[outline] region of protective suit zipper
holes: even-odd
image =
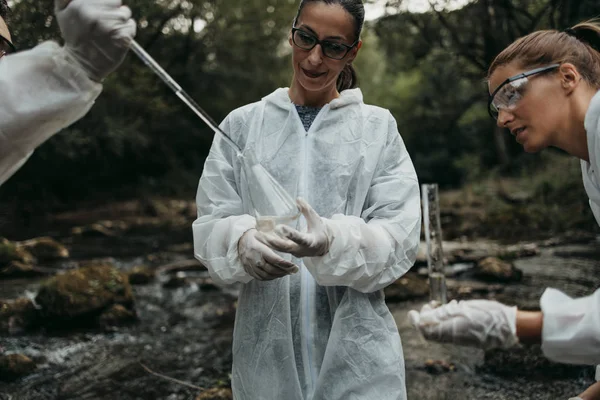
[[[304,344],[305,348],[303,352],[307,357],[305,360],[308,366],[309,392],[308,400],[312,399],[315,383],[317,379],[316,372],[313,366],[313,357],[311,344],[313,341],[313,337],[311,327],[314,294],[315,283],[313,278],[304,265],[301,269],[303,290],[301,292],[301,300],[303,308],[303,325],[302,329],[305,337]],[[300,187],[301,191],[300,195],[309,201],[308,196],[308,183],[306,177],[306,172],[309,166],[308,137],[328,110],[329,105],[325,105],[320,111],[311,125],[307,133],[305,130],[303,143],[304,163]],[[295,107],[294,108],[300,128],[305,129]]]

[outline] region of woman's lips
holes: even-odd
[[[302,69],[303,71],[306,76],[310,78],[318,78],[324,75],[326,73],[324,72],[320,72],[310,71],[303,68]]]

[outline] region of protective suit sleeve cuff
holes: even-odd
[[[57,50],[55,58],[60,67],[65,69],[74,83],[78,85],[81,91],[98,91],[98,95],[102,89],[102,84],[98,81],[92,80],[86,71],[77,59],[72,55],[68,49],[63,46]]]
[[[241,264],[239,258],[238,247],[238,243],[243,234],[247,232],[247,231],[256,227],[256,219],[248,215],[244,215],[232,225],[229,239],[231,244],[228,249],[227,256],[229,263],[234,264]]]
[[[392,242],[388,234],[382,226],[368,224],[360,217],[337,214],[330,219],[323,218],[324,223],[332,238],[330,249],[325,255],[318,257],[303,257],[304,264],[318,283],[323,286],[347,286],[364,293],[370,293],[383,288],[394,281],[411,267],[407,260],[397,260],[393,251]]]
[[[193,229],[194,235],[195,257],[207,267],[211,276],[216,282],[224,284],[231,284],[237,282],[246,283],[253,279],[250,275],[246,273],[239,258],[238,249],[238,242],[241,236],[248,230],[254,227],[256,223],[255,219],[249,215],[243,215],[239,216],[232,216],[222,219],[212,226],[211,232],[207,237],[203,237],[203,232]]]
[[[598,316],[600,305],[600,290],[596,291],[593,295],[585,297],[573,299],[557,289],[547,288],[541,298],[540,303],[543,314],[542,345],[542,350],[545,356],[553,361],[576,364],[597,364],[600,360],[600,320]]]

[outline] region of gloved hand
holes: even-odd
[[[291,262],[284,259],[278,255],[268,246],[263,243],[259,239],[263,234],[255,229],[250,229],[244,233],[238,242],[238,253],[242,264],[245,270],[249,275],[258,280],[273,280],[284,276],[298,272],[298,267]]]
[[[481,300],[473,300],[457,302],[454,300],[447,304],[433,309],[428,303],[419,312],[412,310],[408,314],[413,325],[429,340],[488,349],[501,347],[508,348],[519,342],[516,333],[516,322],[517,308],[507,306],[495,301]]]
[[[136,23],[131,18],[131,10],[127,7],[122,5],[121,0],[72,0],[65,6],[65,0],[55,0],[55,12],[58,24],[65,42],[65,49],[82,67],[91,79],[99,82],[120,65],[127,53],[130,44],[136,33]]]
[[[261,239],[263,242],[278,251],[289,253],[298,258],[321,256],[328,253],[332,239],[331,235],[321,218],[307,202],[301,198],[297,198],[297,205],[307,222],[307,232],[303,233],[296,230],[285,225],[277,225],[274,230],[274,234],[264,235]]]

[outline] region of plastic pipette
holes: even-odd
[[[255,215],[259,220],[258,227],[265,230],[279,223],[286,223],[296,220],[300,214],[295,202],[287,192],[255,158],[255,154],[246,152],[244,157],[240,148],[214,121],[181,87],[136,41],[132,40],[130,48],[143,62],[173,90],[178,97],[216,133],[221,134],[226,143],[234,149],[245,165],[246,178]]]
[[[130,49],[159,77],[166,83],[168,87],[172,89],[179,98],[215,132],[221,134],[226,142],[239,154],[241,153],[241,149],[239,147],[215,122],[182,88],[135,40],[131,40]]]

